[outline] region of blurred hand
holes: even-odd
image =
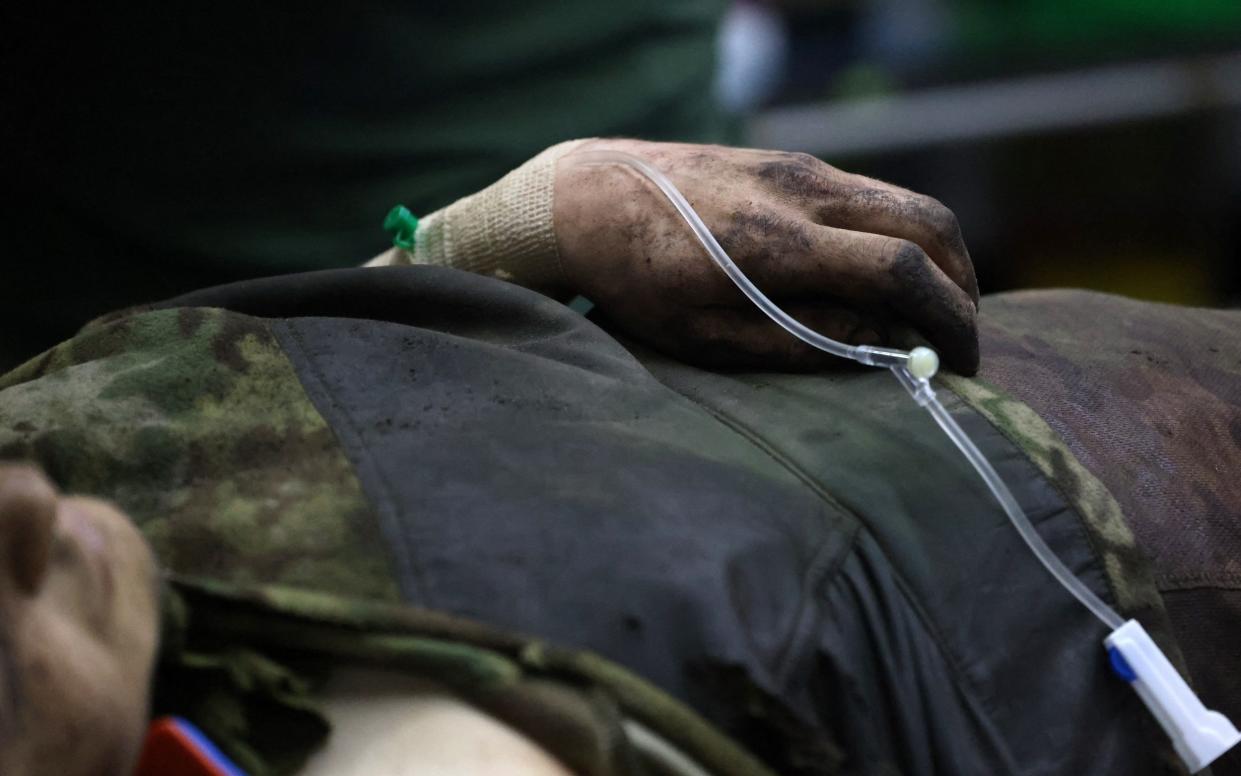
[[[800,321],[830,337],[854,344],[897,345],[908,343],[908,325],[926,337],[952,369],[972,375],[978,368],[978,347],[975,320],[978,292],[972,264],[954,214],[936,200],[872,179],[845,173],[808,155],[721,147],[606,139],[588,142],[559,161],[556,178],[554,221],[563,269],[574,290],[590,298],[620,329],[679,358],[710,366],[814,369],[837,360],[789,336],[753,306],[711,260],[665,197],[635,170],[619,165],[573,164],[574,155],[590,150],[619,150],[645,159],[668,175],[702,217],[726,251],[759,288]]]

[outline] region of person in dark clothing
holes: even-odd
[[[312,3],[296,9],[176,3],[158,5],[99,3],[70,12],[34,3],[5,13],[0,101],[5,107],[0,174],[12,194],[2,212],[4,282],[0,284],[0,371],[70,336],[85,319],[125,306],[226,282],[288,272],[354,265],[384,246],[375,222],[397,200],[422,214],[479,189],[536,152],[565,138],[616,135],[688,142],[722,142],[723,126],[711,97],[716,24],[724,9],[722,0],[630,3],[472,0],[454,3]]]

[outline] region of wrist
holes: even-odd
[[[553,221],[557,161],[587,140],[572,140],[550,147],[485,189],[462,199],[421,219],[417,230],[412,258],[413,263],[450,266],[511,281],[552,294],[567,291],[568,283],[562,269]]]

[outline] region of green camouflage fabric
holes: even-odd
[[[107,497],[132,516],[164,563],[181,573],[245,583],[289,585],[389,601],[398,600],[365,498],[330,430],[303,394],[292,368],[262,320],[216,310],[183,308],[123,316],[88,327],[79,335],[0,378],[0,457],[38,461],[63,490]]]
[[[716,774],[767,776],[767,768],[685,706],[611,661],[433,613],[401,607],[380,535],[352,470],[263,319],[207,308],[181,308],[114,315],[86,327],[81,334],[0,378],[0,458],[38,461],[64,491],[89,493],[112,500],[135,520],[173,576],[165,600],[156,711],[189,716],[252,776],[294,773],[330,731],[314,704],[314,687],[341,661],[402,668],[440,681],[547,747],[577,772],[597,774],[678,773],[678,762],[659,751],[634,752],[625,726],[637,724]]]
[[[1035,291],[987,299],[981,337],[985,357],[979,378],[1004,390],[1053,425],[1039,436],[1051,434],[1097,479],[1083,480],[1085,500],[1100,502],[1095,494],[1104,488],[1115,496],[1116,504],[1088,511],[1122,512],[1138,546],[1157,556],[1156,580],[1161,590],[1204,584],[1241,585],[1241,523],[1235,519],[1241,505],[1241,371],[1241,311],[1188,308],[1139,302],[1112,295],[1077,291]],[[1098,532],[1132,544],[1134,539],[1121,537],[1117,519],[1097,521]]]
[[[294,773],[307,747],[327,732],[319,718],[308,712],[311,684],[335,664],[369,665],[432,677],[489,713],[519,729],[558,756],[574,772],[588,774],[686,774],[676,756],[631,742],[630,731],[637,724],[711,773],[766,776],[771,772],[687,707],[620,666],[590,653],[562,649],[538,639],[518,636],[437,612],[285,587],[238,586],[213,581],[177,579],[169,608],[176,646],[163,652],[177,678],[160,700],[184,708],[188,702],[213,733],[225,733],[241,763],[253,773]],[[247,713],[238,713],[234,706],[259,684],[266,690]],[[262,721],[262,730],[246,729],[249,721]]]
[[[1027,405],[980,378],[966,378],[947,373],[940,376],[940,381],[998,428],[1021,449],[1081,515],[1093,548],[1102,561],[1107,580],[1119,608],[1125,616],[1139,618],[1150,632],[1160,634],[1156,637],[1174,664],[1184,667],[1175,642],[1168,638],[1167,616],[1146,557],[1139,549],[1115,499],[1097,478],[1081,465],[1047,423]]]
[[[1188,675],[1186,663],[1172,629],[1162,598],[1153,577],[1147,557],[1140,551],[1116,501],[1098,479],[1081,465],[1047,423],[1024,403],[983,380],[945,373],[939,380],[999,429],[1022,450],[1080,515],[1092,547],[1101,560],[1108,584],[1122,617],[1138,619],[1182,675]],[[1171,751],[1162,751],[1168,770],[1177,772],[1182,766]]]
[[[1142,302],[1111,295],[1081,291],[1028,291],[984,299],[980,320],[982,367],[978,381],[947,377],[946,383],[1019,443],[1052,481],[1078,505],[1123,611],[1142,620],[1174,663],[1184,670],[1206,704],[1235,719],[1241,716],[1241,666],[1228,646],[1241,643],[1241,439],[1241,310],[1200,309]],[[1216,773],[1241,773],[1241,755],[1233,751],[1213,767]]]
[[[635,743],[634,725],[648,730],[714,774],[765,774],[765,767],[685,705],[606,659],[433,612],[401,606],[385,547],[365,496],[329,427],[311,404],[267,320],[205,307],[137,311],[97,321],[69,341],[0,378],[0,457],[36,460],[67,491],[92,493],[113,500],[133,517],[170,571],[157,708],[193,718],[252,774],[293,773],[330,731],[314,702],[315,687],[340,662],[395,666],[436,679],[544,744],[577,771],[602,774],[677,773],[677,763]],[[983,380],[943,379],[1017,446],[1081,514],[1124,613],[1138,613],[1175,662],[1179,658],[1149,568],[1102,473],[1089,471],[1054,429],[984,367]],[[823,394],[794,377],[753,376],[728,387],[648,358],[648,367],[687,396],[706,390],[702,405],[741,434],[751,420],[760,428],[801,425],[807,413],[767,418],[782,406],[823,408]],[[752,391],[779,392],[784,400],[750,406],[743,398]],[[908,409],[904,396],[894,391],[876,393],[875,400]],[[999,320],[1020,295],[987,301]],[[789,431],[784,457],[811,455]],[[984,360],[989,343],[1004,341],[984,324]],[[837,495],[846,500],[866,497],[842,487]]]

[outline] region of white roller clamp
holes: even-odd
[[[1104,640],[1113,667],[1117,674],[1130,683],[1171,739],[1178,754],[1192,772],[1198,772],[1241,741],[1241,734],[1226,717],[1205,707],[1137,620],[1128,620]]]

